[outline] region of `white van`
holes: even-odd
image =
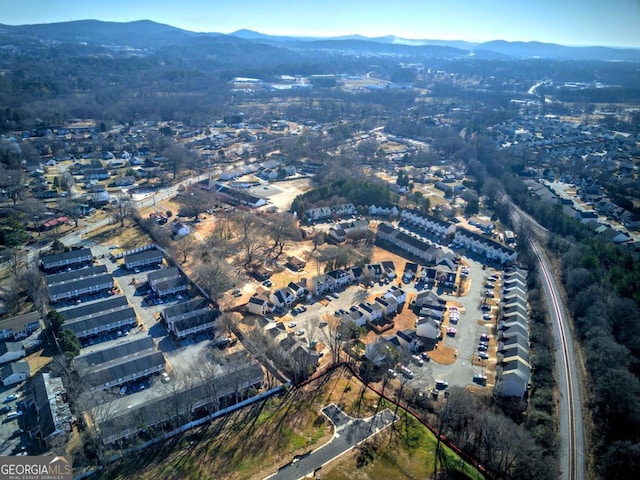
[[[7,413],[7,419],[10,420],[17,418],[22,415],[22,412],[14,411]]]

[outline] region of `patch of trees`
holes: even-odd
[[[374,183],[368,180],[361,180],[349,178],[345,179],[336,180],[327,185],[323,185],[294,199],[291,210],[297,213],[300,219],[307,209],[320,205],[325,206],[329,204],[352,203],[356,206],[366,206],[374,204],[378,205],[385,204],[395,203],[398,197],[383,185]],[[332,199],[336,199],[340,201],[333,202]]]

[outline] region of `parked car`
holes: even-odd
[[[19,417],[22,416],[22,412],[18,411],[12,411],[7,414],[7,420],[11,420]]]
[[[489,356],[487,352],[480,352],[478,355],[479,359],[485,360],[489,359]]]
[[[289,322],[288,327],[291,328],[295,328],[297,326],[297,322]]]
[[[424,361],[428,361],[427,362],[431,360],[430,356],[425,352],[423,352],[421,353],[421,357]]]
[[[479,344],[477,348],[479,352],[486,352],[488,350],[488,346],[485,344],[481,344],[483,343]]]
[[[295,333],[297,336],[301,336],[304,335],[305,331],[304,329],[300,329],[295,332]]]
[[[329,296],[331,295],[326,295],[324,298],[328,301],[332,301],[333,297]]]
[[[10,394],[5,398],[4,403],[7,403],[18,399],[18,395],[16,394]]]
[[[449,327],[451,328],[447,328],[446,333],[449,336],[455,336],[457,332],[457,329],[453,328]]]
[[[487,381],[487,376],[483,374],[475,374],[473,377],[473,382],[476,383],[483,385],[485,385]]]
[[[486,320],[491,320],[491,318],[490,314],[486,313],[484,314],[483,315],[483,319]]]
[[[387,372],[387,373],[390,377],[395,378],[397,377],[397,373],[392,369],[388,369]]]
[[[484,333],[482,335],[481,333],[480,340],[482,342],[488,342],[490,338],[488,334]]]
[[[448,388],[448,382],[447,382],[443,380],[437,379],[435,385],[437,390],[443,390],[447,388]]]
[[[336,292],[332,292],[331,295],[332,297],[337,299],[338,298],[341,296]]]

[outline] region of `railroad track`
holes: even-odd
[[[545,289],[552,319],[559,334],[557,339],[560,349],[559,355],[561,359],[559,371],[561,375],[564,388],[559,388],[564,401],[560,403],[561,434],[566,430],[567,436],[561,444],[565,443],[561,457],[563,461],[561,465],[562,478],[568,480],[582,480],[585,476],[583,461],[584,456],[582,451],[583,447],[581,405],[579,391],[579,382],[575,377],[574,360],[570,334],[565,324],[564,308],[559,299],[555,285],[555,281],[549,270],[546,257],[534,241],[530,241],[531,248],[538,260],[541,275],[545,285]]]

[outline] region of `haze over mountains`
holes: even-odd
[[[122,23],[93,20],[81,20],[68,22],[21,26],[0,25],[0,39],[4,43],[23,41],[28,37],[37,38],[42,41],[73,42],[103,45],[120,45],[135,48],[151,48],[174,45],[222,43],[229,49],[232,45],[244,46],[248,43],[260,43],[282,48],[301,50],[320,49],[360,53],[410,55],[440,57],[515,58],[534,58],[621,61],[640,61],[640,50],[608,47],[573,47],[541,42],[512,42],[497,40],[477,44],[460,40],[408,39],[392,36],[370,38],[359,35],[353,35],[327,38],[279,36],[265,34],[245,29],[239,30],[227,35],[219,33],[197,33],[146,20]]]

